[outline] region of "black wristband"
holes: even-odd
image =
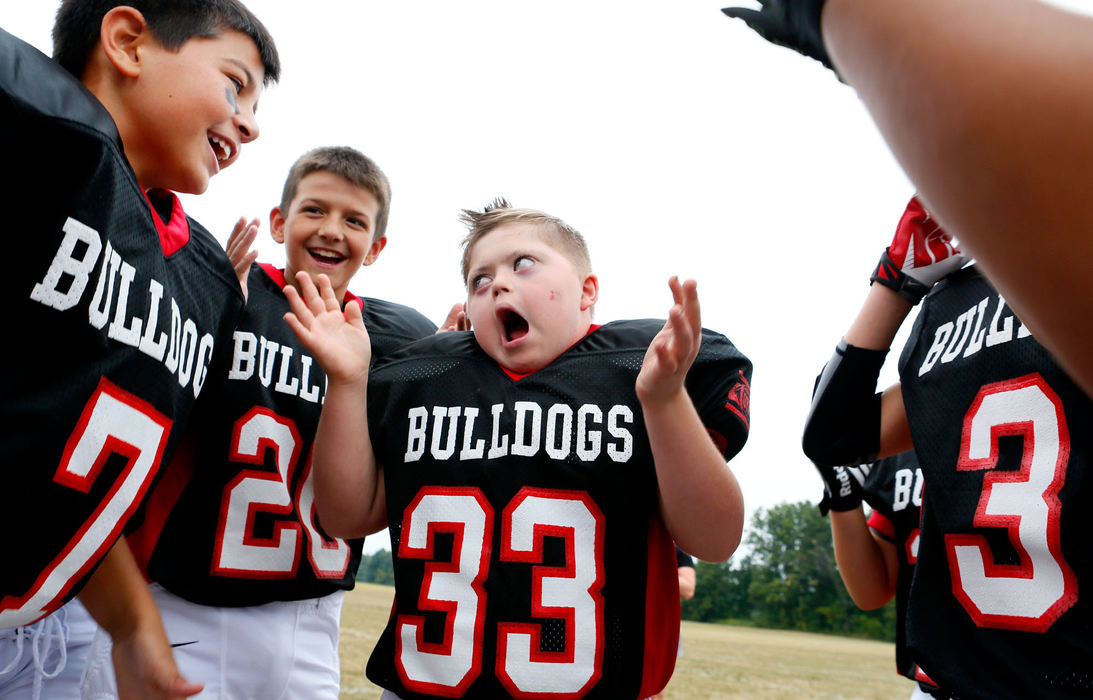
[[[904,273],[890,258],[886,249],[870,278],[870,284],[877,283],[892,290],[913,305],[917,305],[928,292],[930,288]]]
[[[818,506],[822,515],[827,515],[829,511],[843,512],[855,510],[861,506],[864,496],[861,485],[846,467],[824,467],[817,464],[816,467],[824,482],[824,494]]]

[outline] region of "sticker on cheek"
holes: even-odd
[[[235,114],[239,114],[240,110],[234,95],[230,87],[225,87],[225,92],[228,103],[232,106]]]

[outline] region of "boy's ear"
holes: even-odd
[[[148,40],[152,39],[152,35],[144,17],[137,9],[129,6],[116,6],[104,15],[100,28],[100,40],[103,52],[109,61],[118,72],[127,77],[134,78],[138,76],[141,70],[141,51]]]
[[[285,219],[279,206],[272,208],[270,215],[270,229],[272,238],[279,244],[284,244],[285,240],[284,229],[285,223]]]
[[[386,235],[377,239],[373,240],[362,264],[364,266],[368,266],[375,262],[386,245],[387,242]]]
[[[583,281],[582,286],[581,305],[580,309],[583,311],[590,309],[596,302],[598,298],[598,278],[592,273],[586,275]]]

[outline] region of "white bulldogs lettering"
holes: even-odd
[[[899,512],[911,505],[920,508],[922,504],[923,474],[920,468],[911,469],[907,468],[900,468],[895,475],[893,494],[893,511]]]
[[[612,460],[619,463],[628,462],[633,455],[633,435],[626,426],[634,422],[634,411],[626,405],[614,405],[607,410],[606,417],[602,408],[592,404],[584,404],[575,409],[569,405],[557,403],[547,408],[533,402],[519,401],[510,406],[495,404],[490,407],[491,424],[489,428],[481,428],[478,422],[480,408],[456,406],[414,407],[408,411],[407,447],[403,458],[405,462],[419,461],[427,452],[435,460],[457,459],[461,461],[486,458],[493,459],[509,455],[532,457],[543,451],[552,459],[563,460],[574,454],[583,461],[593,461],[605,453]],[[514,417],[512,432],[502,434],[501,420],[506,414]],[[489,448],[485,448],[489,433]]]
[[[228,376],[228,380],[243,381],[255,379],[268,388],[272,385],[275,392],[298,397],[312,403],[321,403],[325,387],[325,376],[323,386],[315,383],[312,376],[313,358],[303,353],[297,353],[293,347],[283,345],[251,332],[236,330],[233,335],[233,346],[232,361]]]
[[[996,294],[994,311],[989,326],[985,324],[991,297],[986,297],[951,321],[946,322],[935,329],[934,339],[918,371],[918,376],[923,376],[932,370],[937,363],[947,364],[961,357],[969,357],[985,348],[989,348],[1031,336],[1024,324],[1020,324],[1015,335],[1013,328],[1015,317],[1009,310],[1001,296]]]
[[[68,218],[61,229],[66,233],[51,263],[41,281],[32,288],[30,299],[60,311],[71,309],[80,303],[89,284],[91,273],[101,254],[102,263],[92,299],[88,307],[88,322],[93,328],[106,330],[108,338],[133,347],[164,365],[183,387],[191,386],[195,397],[201,392],[213,351],[214,339],[210,333],[201,333],[192,319],[182,317],[176,301],[170,298],[170,321],[168,329],[157,333],[160,322],[164,288],[160,282],[149,277],[147,294],[140,294],[133,286],[138,271],[106,242],[105,250],[99,232],[74,219]],[[144,310],[142,314],[134,313],[134,307]],[[81,246],[83,252],[77,257],[76,252]]]

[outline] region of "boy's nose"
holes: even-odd
[[[318,232],[321,237],[331,240],[336,240],[341,238],[341,230],[336,221],[331,217],[325,217],[321,224]]]
[[[258,138],[259,132],[259,128],[256,118],[250,110],[243,109],[234,118],[234,123],[240,134],[242,143],[247,143],[253,141]]]

